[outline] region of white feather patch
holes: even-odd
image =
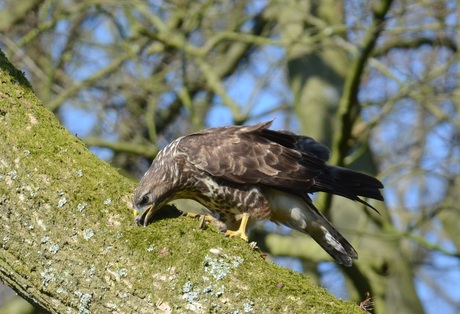
[[[292,209],[291,207],[290,214],[291,218],[297,222],[299,227],[304,230],[307,226],[304,215],[303,216],[302,210],[298,207],[293,207]]]
[[[325,239],[327,242],[329,244],[335,248],[336,250],[345,254],[347,254],[344,248],[341,244],[341,243],[336,240],[325,228],[321,228],[324,230]]]
[[[279,222],[285,224],[289,226],[295,226],[296,229],[306,229],[308,222],[314,221],[315,217],[311,217],[311,211],[302,199],[291,194],[280,191],[274,189],[270,189],[269,193],[265,193],[265,195],[270,204],[272,215],[271,220]]]

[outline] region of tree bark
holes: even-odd
[[[32,303],[52,313],[78,312],[87,313],[216,312],[293,313],[362,313],[357,305],[336,299],[326,291],[313,285],[302,275],[272,264],[239,240],[226,238],[214,229],[200,230],[196,221],[185,217],[160,220],[145,228],[135,226],[129,204],[136,184],[120,175],[115,169],[89,152],[80,140],[66,131],[52,114],[41,105],[22,73],[14,68],[0,51],[0,218],[2,223],[1,234],[0,279]]]

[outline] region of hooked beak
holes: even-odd
[[[138,226],[147,226],[151,221],[154,213],[153,209],[153,205],[148,206],[143,212],[139,213],[136,209],[134,209],[135,221]]]

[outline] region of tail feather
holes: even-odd
[[[338,232],[327,219],[318,212],[316,208],[309,204],[312,208],[308,216],[314,215],[311,217],[302,217],[302,219],[296,219],[284,222],[284,224],[303,233],[309,234],[325,251],[339,263],[349,267],[352,265],[352,261],[358,259],[358,254],[351,244]]]
[[[383,201],[384,199],[380,191],[383,188],[383,184],[377,179],[368,175],[345,168],[333,166],[327,166],[328,171],[321,174],[315,179],[315,183],[312,189],[314,192],[319,191],[330,193],[345,197],[364,204],[377,211],[375,208],[366,202],[359,198],[359,196]]]
[[[325,226],[319,226],[318,232],[308,232],[312,237],[329,255],[335,259],[338,263],[348,267],[352,267],[352,261],[358,259],[358,254],[348,241],[339,233],[335,229],[333,233],[332,230],[328,230],[323,227]]]
[[[265,189],[264,194],[270,205],[271,211],[271,220],[276,223],[280,223],[306,234],[308,234],[331,256],[339,263],[349,267],[354,259],[358,259],[358,254],[352,246],[314,206],[310,198],[306,195],[294,195],[290,193],[274,189]]]
[[[383,200],[383,197],[380,191],[384,186],[379,180],[371,176],[345,168],[333,166],[329,166],[329,169],[334,179],[338,184],[343,186],[352,192],[359,196],[372,198],[379,200]]]

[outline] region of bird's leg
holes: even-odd
[[[246,234],[246,229],[247,225],[250,215],[247,213],[243,213],[241,220],[240,226],[238,230],[234,231],[230,230],[227,230],[225,233],[226,236],[231,237],[239,237],[245,241],[248,242],[248,238]]]

